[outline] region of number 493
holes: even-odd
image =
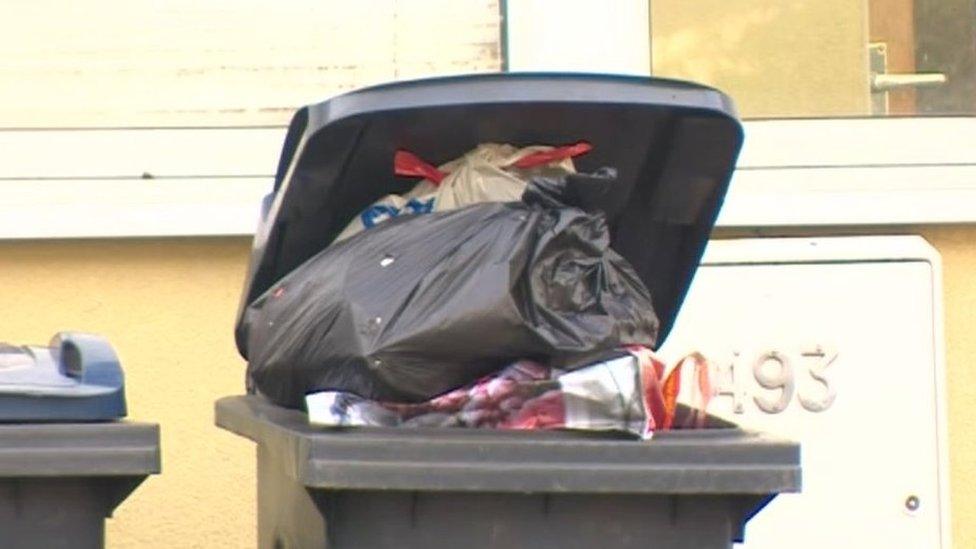
[[[770,414],[777,414],[786,410],[795,399],[804,410],[816,413],[823,412],[830,408],[836,399],[836,387],[828,376],[827,369],[834,364],[838,356],[836,352],[827,352],[820,345],[793,355],[773,349],[761,352],[749,363],[737,352],[733,353],[733,360],[723,367],[719,366],[716,371],[715,396],[727,396],[733,398],[733,411],[738,414],[744,413],[744,403],[750,399],[760,411]],[[758,393],[749,398],[750,392],[744,386],[750,377],[758,385]]]

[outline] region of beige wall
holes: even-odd
[[[101,333],[112,339],[124,363],[132,419],[161,423],[163,444],[163,475],[151,478],[124,503],[109,524],[109,546],[115,548],[170,547],[248,547],[254,545],[255,515],[254,445],[213,426],[212,402],[221,396],[242,393],[244,364],[234,349],[232,327],[248,253],[247,238],[201,239],[0,242],[0,285],[4,309],[0,321],[0,338],[9,342],[45,342],[56,330],[75,329]],[[976,400],[976,373],[970,357],[976,356],[976,332],[972,329],[976,304],[976,226],[925,229],[920,232],[943,254],[944,271],[953,527],[955,547],[976,546],[976,528],[970,519],[976,515],[976,475],[969,464],[976,460],[976,424],[973,405]]]
[[[976,226],[954,228],[927,228],[922,233],[940,252],[943,257],[946,329],[945,333],[947,366],[948,402],[951,471],[950,475],[954,548],[976,547],[976,472],[972,466],[976,461],[976,373],[974,362],[976,355]]]
[[[867,3],[860,0],[694,0],[654,0],[651,4],[651,32],[654,75],[693,80],[715,86],[735,99],[742,115],[748,117],[775,117],[861,115],[870,113],[867,65]]]

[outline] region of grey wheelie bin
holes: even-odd
[[[148,475],[160,472],[159,425],[121,421],[126,413],[122,371],[112,347],[101,337],[75,333],[64,333],[56,335],[49,347],[26,347],[0,346],[0,548],[99,548],[104,546],[104,523],[114,510]]]
[[[217,425],[257,442],[259,546],[266,548],[319,547],[513,548],[726,547],[743,538],[747,521],[777,494],[800,489],[799,446],[715,421],[708,429],[656,433],[650,442],[571,432],[519,432],[448,429],[324,429],[310,426],[304,412],[274,406],[257,395],[222,398],[216,405]],[[743,137],[730,100],[718,90],[683,82],[646,78],[585,75],[496,74],[405,82],[364,89],[301,109],[291,121],[272,193],[266,200],[242,297],[241,312],[285,275],[328,246],[351,219],[382,196],[409,189],[392,175],[394,151],[404,149],[438,162],[458,157],[480,143],[553,144],[588,141],[594,149],[576,162],[582,172],[609,165],[618,169],[616,218],[610,222],[611,246],[631,264],[651,293],[660,324],[659,345],[673,324],[725,195]],[[239,320],[236,334],[239,350],[247,358],[247,323]]]

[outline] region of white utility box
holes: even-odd
[[[725,240],[710,243],[674,329],[660,352],[671,364],[688,352],[701,351],[717,368],[713,382],[720,394],[713,399],[709,411],[747,427],[801,442],[803,477],[802,494],[781,494],[747,526],[745,548],[948,548],[950,544],[940,262],[937,252],[919,236]]]

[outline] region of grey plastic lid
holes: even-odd
[[[288,474],[307,487],[339,489],[449,491],[683,494],[767,494],[799,491],[801,480],[799,444],[734,428],[658,432],[650,442],[590,435],[577,432],[535,431],[501,431],[457,428],[433,429],[373,429],[329,430],[309,425],[305,413],[274,406],[256,395],[225,397],[216,403],[216,425],[269,447],[292,467]]]
[[[102,421],[123,418],[126,414],[126,406],[123,370],[114,349],[106,339],[97,335],[74,332],[62,332],[55,335],[47,347],[0,345],[0,422],[65,421]]]
[[[396,149],[406,149],[435,164],[455,158],[483,142],[500,142],[518,145],[590,142],[595,149],[575,162],[582,172],[609,165],[619,170],[617,198],[625,205],[610,222],[613,248],[632,264],[651,292],[661,325],[658,346],[665,340],[689,286],[728,187],[743,136],[730,98],[711,88],[675,80],[599,75],[504,73],[402,82],[358,90],[299,110],[292,119],[280,159],[274,187],[257,230],[239,312],[290,271],[329,245],[355,215],[386,194],[408,191],[417,181],[393,176],[393,157]],[[236,336],[239,350],[246,357],[245,340],[239,314]]]

